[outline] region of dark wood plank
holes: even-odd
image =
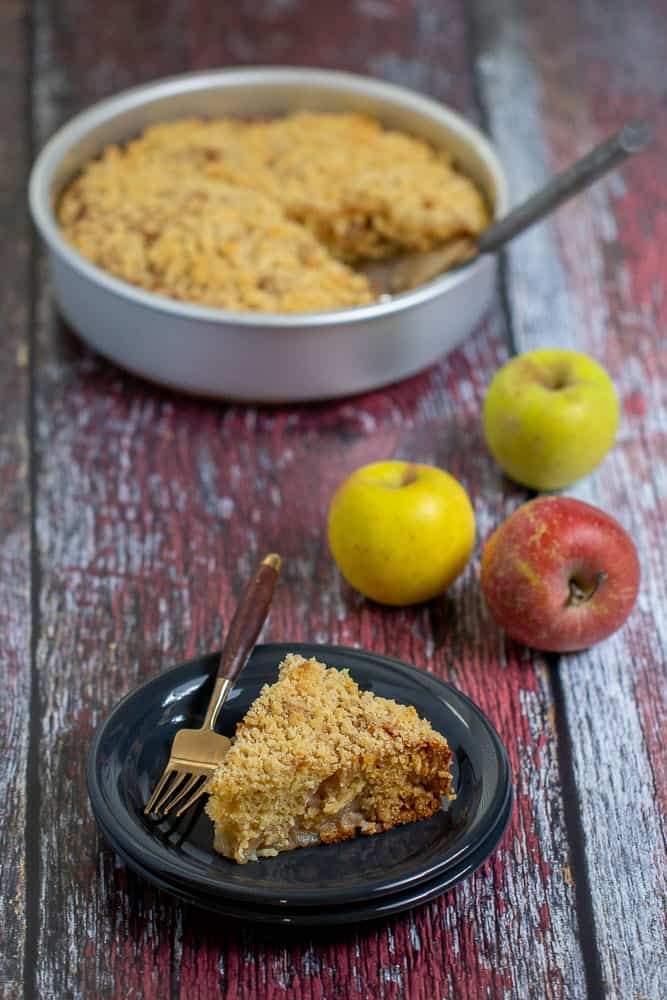
[[[9,998],[21,996],[25,937],[25,877],[24,854],[26,811],[25,780],[27,763],[30,689],[30,547],[27,422],[28,404],[29,233],[23,205],[29,154],[26,109],[28,62],[24,41],[26,12],[23,2],[0,5],[0,128],[2,156],[0,192],[0,219],[3,234],[0,264],[0,397],[3,406],[0,429],[0,670],[2,677],[2,698],[0,704],[0,745],[3,754],[0,769],[0,801],[3,807],[0,828],[0,904],[5,915],[0,928],[0,995]]]
[[[596,472],[569,492],[612,512],[629,530],[639,548],[643,579],[638,608],[618,636],[580,655],[561,659],[559,669],[573,749],[573,766],[580,802],[596,935],[605,989],[611,997],[659,997],[667,979],[663,924],[667,890],[664,855],[667,784],[663,738],[667,708],[667,637],[665,630],[667,538],[664,531],[667,445],[665,247],[667,239],[667,132],[664,115],[664,67],[667,54],[667,9],[663,3],[626,4],[593,2],[582,6],[573,1],[556,6],[529,4],[529,14],[518,29],[515,3],[499,3],[485,19],[481,71],[493,132],[510,169],[516,198],[527,192],[549,172],[562,167],[635,115],[652,117],[655,139],[651,150],[559,212],[554,220],[515,242],[508,254],[509,300],[518,349],[549,345],[574,347],[597,357],[614,378],[624,414],[616,447]],[[521,115],[511,110],[519,101]]]
[[[42,803],[42,880],[37,979],[42,996],[238,997],[352,998],[530,996],[538,983],[553,997],[582,996],[584,981],[558,776],[552,688],[542,662],[502,642],[482,609],[474,562],[447,600],[419,610],[383,611],[360,600],[342,585],[326,549],[324,526],[328,502],[341,477],[362,462],[393,455],[442,464],[463,480],[474,498],[481,538],[521,497],[506,486],[486,455],[480,435],[479,408],[488,377],[507,357],[506,335],[499,307],[463,349],[425,375],[387,391],[335,405],[267,411],[188,401],[141,384],[88,353],[58,324],[51,310],[45,269],[39,299],[39,485],[42,630],[38,656],[44,708],[40,757],[51,781]],[[98,841],[84,796],[84,749],[101,717],[138,681],[178,660],[218,645],[251,562],[267,547],[282,550],[287,562],[269,628],[270,638],[330,640],[391,652],[453,680],[487,710],[508,745],[516,780],[517,808],[510,830],[495,858],[468,883],[414,914],[345,934],[285,937],[260,933],[179,907],[128,873]],[[461,4],[364,2],[335,7],[302,3],[212,5],[203,3],[142,5],[137,30],[130,27],[136,6],[126,1],[111,5],[102,20],[96,5],[69,0],[56,8],[39,3],[37,25],[38,78],[34,95],[41,140],[76,107],[139,79],[201,65],[271,61],[345,65],[420,87],[475,115]]]

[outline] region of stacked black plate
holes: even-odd
[[[258,922],[318,925],[344,924],[378,918],[417,906],[443,893],[483,864],[499,843],[511,815],[513,793],[507,755],[495,730],[476,706],[464,695],[431,675],[393,659],[366,652],[327,645],[258,645],[224,708],[218,728],[230,736],[263,685],[277,679],[277,666],[288,651],[316,657],[331,666],[347,667],[361,688],[415,707],[420,715],[446,736],[453,751],[456,800],[432,818],[381,834],[332,845],[310,847],[240,866],[214,853],[212,846],[212,825],[201,808],[177,821],[168,817],[158,822],[144,816],[143,807],[164,766],[177,728],[201,724],[219,657],[215,653],[186,663],[153,678],[126,697],[98,731],[88,757],[88,786],[93,810],[103,833],[126,864],[160,888],[189,903],[227,915]]]

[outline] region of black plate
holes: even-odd
[[[255,923],[289,926],[329,926],[350,925],[383,918],[424,904],[444,893],[469,876],[484,863],[500,842],[511,816],[513,797],[511,793],[504,811],[477,849],[462,862],[455,864],[435,878],[418,884],[400,893],[381,896],[359,904],[315,908],[309,907],[292,908],[255,905],[228,900],[225,896],[193,890],[177,881],[171,881],[152,870],[146,868],[114,842],[111,836],[102,828],[103,833],[126,865],[161,890],[172,895],[184,903],[211,911],[223,916]]]
[[[388,657],[340,647],[303,644],[257,646],[223,711],[218,728],[230,736],[265,682],[275,681],[279,662],[289,651],[317,657],[333,667],[346,667],[362,688],[413,706],[447,737],[455,756],[455,803],[432,818],[371,837],[362,837],[339,844],[301,849],[240,867],[212,850],[212,824],[201,811],[193,824],[187,816],[177,823],[168,818],[157,823],[144,816],[143,807],[165,763],[176,729],[201,724],[219,654],[211,654],[174,668],[142,685],[120,703],[95,736],[89,755],[88,786],[93,810],[108,838],[132,863],[186,892],[210,894],[250,906],[289,908],[308,906],[320,908],[366,904],[380,896],[401,894],[456,867],[466,867],[506,812],[511,793],[510,769],[505,751],[492,725],[466,696],[431,675]]]

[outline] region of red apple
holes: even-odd
[[[489,538],[482,555],[481,584],[486,602],[494,619],[512,638],[537,649],[559,652],[568,652],[585,648],[609,636],[625,622],[636,600],[640,576],[638,557],[633,541],[617,521],[596,507],[572,498],[551,496],[534,499],[516,510]]]

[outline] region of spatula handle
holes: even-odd
[[[276,583],[280,574],[281,560],[277,554],[270,554],[263,559],[244,591],[232,619],[223,648],[217,673],[217,678],[225,678],[234,683],[250,655],[268,615]]]
[[[554,177],[541,189],[501,219],[489,226],[477,239],[479,253],[488,253],[496,251],[511,239],[550,213],[557,207],[617,165],[630,155],[644,150],[650,141],[650,130],[646,122],[640,120],[627,123],[620,131]]]

